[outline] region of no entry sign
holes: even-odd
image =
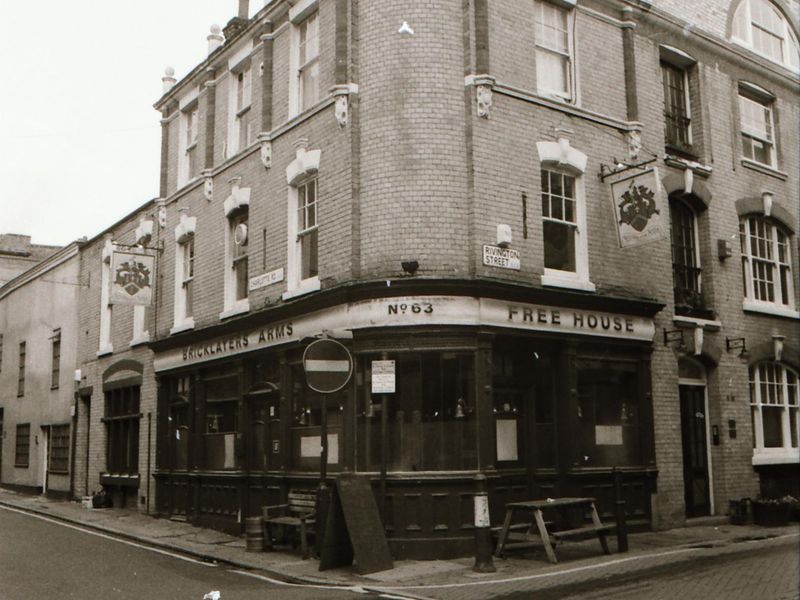
[[[332,393],[338,391],[346,385],[352,373],[353,365],[352,357],[346,347],[339,342],[331,339],[322,339],[312,342],[306,349],[302,358],[308,384],[311,389],[321,393]]]

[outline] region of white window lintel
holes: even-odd
[[[295,2],[289,11],[289,19],[292,24],[296,25],[302,22],[307,16],[318,8],[319,0],[300,0]]]
[[[560,137],[557,142],[541,141],[536,143],[540,161],[545,166],[554,166],[558,168],[563,169],[575,175],[581,175],[585,173],[588,160],[587,155],[576,149],[571,147],[569,139],[565,137]]]
[[[310,177],[318,172],[321,158],[321,149],[309,150],[301,147],[296,150],[296,157],[286,168],[287,183],[295,188],[304,178]]]

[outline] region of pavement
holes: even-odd
[[[395,561],[393,569],[368,575],[359,575],[350,567],[319,572],[317,559],[303,560],[298,551],[247,552],[244,538],[194,526],[189,523],[150,516],[122,509],[90,509],[77,502],[57,500],[0,489],[0,505],[87,528],[148,546],[181,554],[205,561],[258,572],[280,580],[295,583],[356,587],[404,598],[485,598],[489,596],[535,591],[542,592],[582,585],[592,581],[639,574],[643,577],[671,565],[791,544],[794,549],[800,548],[800,523],[794,522],[784,527],[761,527],[753,525],[729,525],[726,516],[692,520],[688,526],[662,531],[629,534],[629,552],[616,554],[616,540],[613,535],[608,539],[613,554],[604,556],[596,539],[577,542],[565,542],[557,547],[558,564],[550,564],[541,548],[494,560],[496,573],[473,573],[474,558],[428,561]]]

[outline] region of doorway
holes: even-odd
[[[681,384],[679,387],[682,443],[685,505],[687,518],[711,515],[711,497],[708,452],[706,389],[704,385],[691,385]]]

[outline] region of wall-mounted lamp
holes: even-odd
[[[404,272],[410,275],[414,275],[418,268],[419,268],[419,264],[417,260],[413,260],[409,261],[401,261],[401,265]]]
[[[773,343],[774,359],[777,363],[781,361],[784,344],[785,336],[778,334],[772,335]]]
[[[744,356],[747,352],[746,345],[746,341],[745,337],[730,338],[726,337],[726,351],[730,352],[732,350],[741,349],[740,356]]]
[[[680,329],[674,330],[669,331],[664,328],[663,333],[663,337],[664,345],[668,345],[674,342],[679,342],[679,347],[684,347],[684,340],[683,336],[684,330]]]

